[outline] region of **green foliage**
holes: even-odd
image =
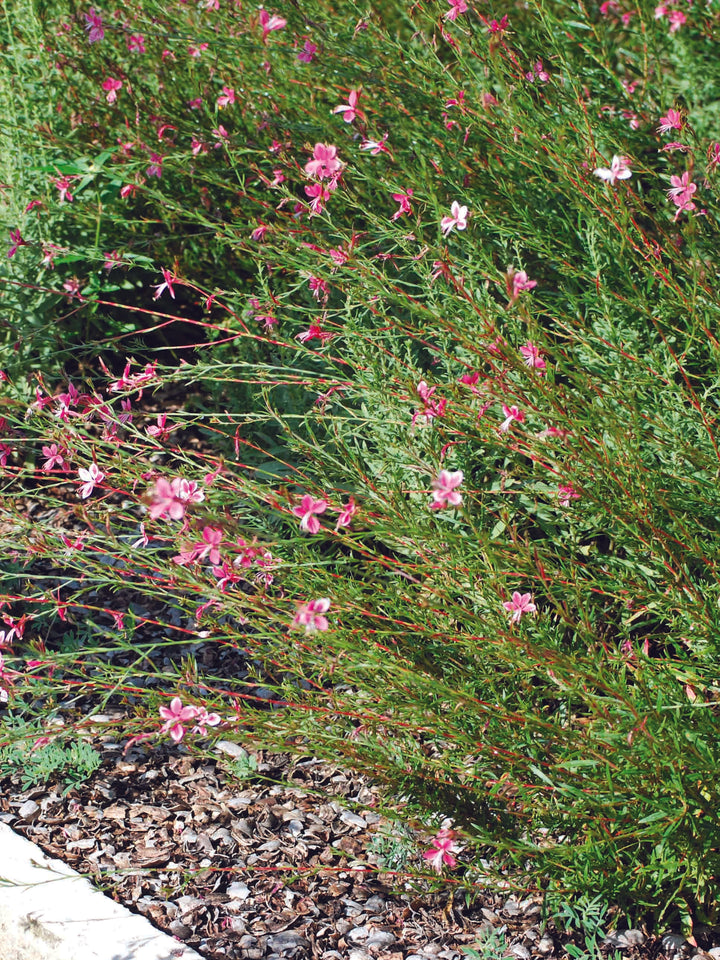
[[[76,787],[88,779],[101,765],[102,759],[99,753],[87,742],[81,740],[71,741],[66,746],[56,740],[36,746],[26,740],[19,740],[0,748],[0,775],[11,775],[20,772],[22,789],[27,790],[36,786],[61,781],[65,787],[64,794]]]
[[[27,240],[3,266],[2,437],[1,548],[14,565],[0,575],[9,626],[25,615],[26,631],[13,637],[1,686],[30,713],[63,701],[63,692],[124,700],[134,715],[128,735],[168,734],[154,710],[170,696],[221,713],[239,740],[340,761],[385,783],[396,815],[414,828],[451,819],[465,850],[455,870],[464,882],[542,889],[582,926],[610,901],[636,917],[710,917],[717,901],[719,636],[718,371],[717,68],[703,68],[719,13],[696,2],[675,24],[643,2],[635,12],[538,0],[505,11],[474,8],[448,20],[447,4],[371,6],[315,0],[281,13],[288,22],[271,30],[247,4],[128,3],[116,17],[103,11],[105,38],[89,45],[84,15],[61,2],[25,7],[5,21],[2,95],[8,103],[5,214]],[[306,169],[319,143],[336,147],[342,169],[322,180]],[[442,500],[442,470],[460,476],[461,504]],[[468,208],[467,224],[442,228],[454,202]],[[632,177],[607,182],[613,159],[626,158]],[[180,481],[196,483],[197,497],[180,501]],[[352,89],[361,113],[342,122]],[[174,514],[158,505],[172,480]],[[51,110],[33,74],[57,97]],[[91,464],[104,476],[83,490]],[[307,604],[330,601],[315,621]],[[62,199],[63,176],[75,196]]]

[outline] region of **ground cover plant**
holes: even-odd
[[[717,168],[720,163],[720,67],[716,56],[717,3],[469,3],[369,4],[314,2],[271,9],[225,0],[91,7],[15,2],[3,12],[3,97],[10,105],[2,173],[9,248],[2,269],[2,576],[4,737],[31,714],[49,718],[91,694],[133,707],[127,738],[203,744],[216,734],[343,762],[388,784],[404,819],[429,831],[427,869],[473,891],[492,885],[543,891],[551,905],[599,895],[646,922],[714,923],[718,867],[718,499]]]

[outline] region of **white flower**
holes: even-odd
[[[622,180],[632,177],[632,173],[628,165],[628,158],[623,156],[614,155],[611,164],[610,168],[599,168],[593,171],[594,175],[608,182],[613,187],[617,179]]]
[[[95,463],[92,463],[88,469],[83,468],[79,468],[78,473],[79,478],[85,482],[79,492],[80,497],[84,499],[88,498],[94,490],[94,486],[100,483],[105,479],[105,475],[101,472]]]

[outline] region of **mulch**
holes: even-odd
[[[468,948],[488,959],[505,956],[519,960],[567,956],[566,945],[581,942],[542,922],[540,897],[519,898],[482,891],[469,903],[463,891],[445,885],[439,889],[397,867],[405,856],[411,869],[423,870],[420,852],[428,841],[417,837],[408,854],[407,835],[378,811],[382,798],[379,785],[310,757],[299,759],[262,752],[249,754],[237,743],[220,740],[203,756],[174,744],[128,746],[115,730],[122,713],[94,717],[87,739],[102,756],[102,766],[86,781],[67,790],[61,781],[23,789],[19,769],[0,778],[0,819],[53,855],[89,876],[111,896],[209,959],[238,958],[257,960],[306,957],[349,960],[459,960]],[[623,950],[628,960],[655,960],[663,947],[657,937]],[[668,956],[695,953],[675,945]]]

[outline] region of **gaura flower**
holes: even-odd
[[[611,162],[610,168],[598,168],[593,171],[594,175],[610,183],[611,187],[615,185],[616,180],[624,180],[631,177],[632,173],[628,165],[629,161],[627,157],[614,155]]]

